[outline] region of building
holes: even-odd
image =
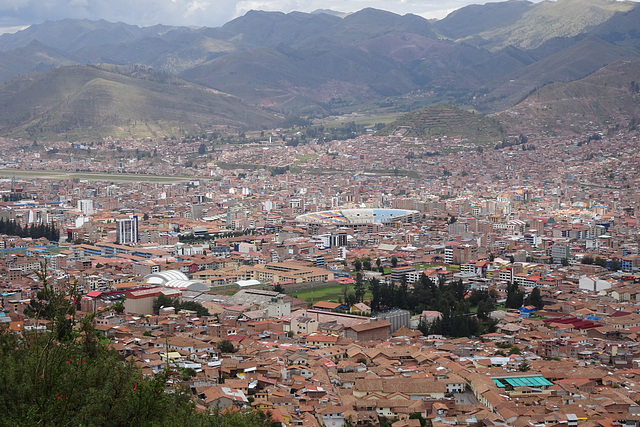
[[[296,221],[300,223],[329,225],[350,226],[372,224],[411,223],[419,221],[423,216],[420,212],[413,210],[390,209],[357,208],[359,209],[346,209],[316,212],[306,214],[296,217]]]
[[[139,243],[138,221],[137,215],[129,215],[128,217],[116,219],[116,240],[118,244],[125,245],[135,244]]]
[[[89,199],[80,199],[82,200],[78,200],[77,205],[78,210],[82,212],[83,214],[87,215],[91,215],[95,213],[94,207],[93,200]]]
[[[570,249],[569,245],[555,244],[551,247],[551,256],[554,262],[559,262],[563,260],[564,259],[569,259]]]
[[[385,320],[375,321],[356,325],[345,328],[345,337],[359,341],[374,341],[387,340],[391,334],[391,323]]]
[[[380,313],[377,313],[373,316],[377,319],[381,321],[383,320],[389,322],[391,325],[390,333],[394,333],[399,329],[403,327],[410,328],[410,312],[407,310],[400,309],[392,310]]]

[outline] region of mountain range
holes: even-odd
[[[191,105],[182,116],[172,109],[156,109],[160,98],[151,96],[135,119],[155,123],[182,122],[193,108],[194,91],[217,96],[200,113],[195,121],[205,126],[220,125],[248,128],[265,127],[289,115],[322,116],[360,110],[407,111],[439,103],[451,103],[486,114],[500,112],[519,104],[528,96],[551,83],[574,82],[612,63],[640,60],[640,4],[630,1],[598,0],[562,0],[534,3],[520,0],[464,7],[437,21],[410,14],[404,15],[368,8],[346,16],[324,10],[313,13],[252,11],[218,28],[198,28],[157,25],[143,28],[122,23],[70,19],[33,25],[17,33],[0,35],[0,81],[4,81],[0,103],[0,133],[24,135],[28,128],[61,133],[73,128],[73,122],[60,119],[63,114],[81,115],[76,121],[86,127],[123,126],[122,118],[112,110],[132,101],[119,99],[139,92],[140,86],[155,93],[168,93]],[[100,105],[101,111],[72,107],[67,111],[56,106],[56,96],[87,98],[87,77],[99,72],[102,92],[105,80],[137,90],[108,90],[110,103]],[[155,80],[155,90],[149,87],[150,81],[130,71],[136,67],[166,75],[165,81]],[[248,112],[246,116],[221,112],[215,104],[222,100],[235,103]],[[27,97],[18,94],[40,79],[54,85],[53,89],[39,94],[36,84]],[[6,94],[12,94],[21,106],[11,111]],[[50,105],[57,114],[35,113],[34,107],[44,111]],[[148,116],[151,110],[160,110],[169,115]],[[37,71],[38,76],[18,77]],[[64,91],[55,86],[65,81]],[[98,68],[86,64],[102,64]]]

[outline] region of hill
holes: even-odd
[[[546,129],[551,132],[560,133],[564,132],[577,133],[596,128],[602,129],[612,123],[628,122],[632,128],[632,122],[637,122],[640,117],[640,61],[623,61],[607,66],[584,78],[573,82],[550,84],[536,91],[519,104],[496,116],[507,130],[520,133],[524,129]]]
[[[631,60],[639,58],[636,53],[610,44],[596,37],[589,37],[557,53],[495,80],[486,88],[480,88],[473,106],[479,110],[494,112],[503,110],[518,103],[534,90],[552,82],[568,82],[582,78],[609,64],[622,60]]]
[[[459,39],[476,36],[487,31],[494,31],[499,28],[507,28],[515,24],[522,19],[524,13],[535,7],[533,3],[528,1],[510,0],[505,2],[489,3],[485,5],[470,5],[452,12],[443,19],[436,22],[435,25],[438,31],[445,36],[452,39]]]
[[[384,135],[391,135],[400,128],[409,128],[402,131],[403,136],[437,138],[443,137],[465,139],[478,143],[500,141],[503,137],[503,132],[500,125],[495,119],[471,112],[450,105],[429,107],[406,114],[385,127],[379,134]]]
[[[535,90],[549,83],[574,81],[616,61],[637,59],[640,45],[640,4],[630,1],[598,0],[564,0],[535,2],[523,0],[508,1],[465,7],[436,22],[413,14],[400,15],[368,7],[352,14],[250,11],[218,28],[193,28],[158,25],[144,28],[125,24],[71,19],[34,25],[18,33],[0,35],[0,82],[26,73],[75,64],[105,64],[149,67],[211,89],[232,95],[253,106],[301,116],[322,116],[360,111],[395,113],[442,103],[470,106],[484,113],[493,113],[513,106]],[[173,92],[178,98],[185,99],[186,93]]]
[[[238,129],[252,129],[275,126],[277,118],[263,111],[243,105],[238,98],[197,86],[168,75],[151,71],[145,68],[68,66],[59,68],[43,74],[33,75],[6,83],[0,89],[0,134],[40,139],[53,136],[82,137],[140,133],[158,135],[172,134],[179,127],[188,132],[201,132],[215,126],[223,126]]]
[[[480,45],[492,50],[499,50],[508,46],[513,46],[526,49],[535,49],[554,39],[561,38],[570,38],[587,34],[598,26],[606,22],[618,13],[627,12],[637,7],[637,3],[630,1],[600,0],[558,0],[556,1],[544,1],[524,10],[519,19],[508,26],[497,25],[493,28],[488,28],[474,35],[474,39]]]

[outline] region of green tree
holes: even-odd
[[[229,340],[225,339],[220,341],[215,346],[223,353],[235,353],[236,349],[233,343]]]
[[[355,285],[354,286],[354,290],[356,301],[357,302],[362,302],[363,299],[366,292],[365,286],[363,280],[362,273],[358,272],[356,275]]]
[[[518,355],[522,352],[521,351],[519,347],[514,345],[510,348],[509,353],[511,355]]]
[[[266,414],[250,411],[224,416],[216,412],[213,416],[197,413],[189,389],[176,387],[170,393],[164,392],[168,377],[160,373],[154,378],[144,378],[134,363],[123,363],[115,352],[100,343],[93,325],[96,313],[79,320],[75,316],[74,304],[77,294],[72,286],[63,293],[54,293],[46,282],[46,275],[42,272],[43,282],[41,297],[35,300],[33,315],[38,318],[50,320],[46,331],[28,331],[18,334],[4,326],[0,327],[0,358],[2,365],[0,372],[0,406],[11,409],[3,412],[2,425],[106,425],[123,426],[127,425],[188,426],[272,426],[272,421]],[[70,320],[74,333],[69,334],[66,320]],[[72,334],[74,339],[67,339]]]
[[[618,261],[617,260],[613,260],[610,264],[609,266],[609,270],[613,271],[617,271],[620,270],[620,265]]]
[[[508,286],[507,291],[507,298],[505,304],[506,308],[512,308],[516,309],[522,307],[524,300],[524,292],[519,289],[517,283],[513,282]]]
[[[284,287],[280,284],[278,282],[278,284],[274,286],[273,291],[276,292],[281,293],[285,293],[285,291]]]
[[[357,272],[361,270],[362,268],[362,263],[359,258],[354,261],[354,270]]]
[[[594,258],[588,254],[581,259],[581,262],[582,264],[591,265],[594,263]]]
[[[601,257],[597,256],[594,260],[594,264],[604,268],[608,267],[607,266],[607,260]]]
[[[393,256],[392,256],[390,261],[391,261],[392,268],[396,268],[398,263],[398,261],[397,257]]]
[[[535,306],[537,310],[541,310],[544,306],[544,303],[541,296],[540,291],[538,287],[535,287],[526,299],[526,305],[531,305]]]

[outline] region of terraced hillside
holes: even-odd
[[[379,134],[384,135],[389,135],[399,132],[406,136],[433,138],[440,138],[444,137],[462,139],[478,143],[494,142],[503,139],[503,132],[499,123],[492,118],[481,115],[450,105],[439,105],[425,108],[406,114],[384,128]]]

